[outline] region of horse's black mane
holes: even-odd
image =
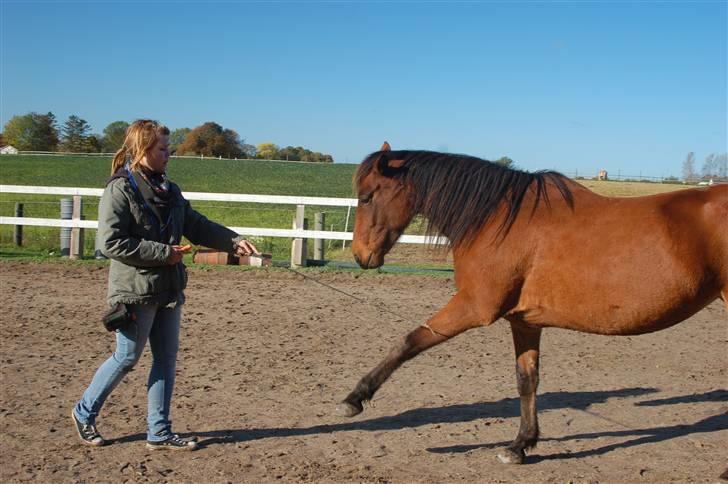
[[[573,205],[573,199],[564,175],[553,171],[525,172],[471,156],[424,151],[409,151],[380,151],[370,154],[361,164],[355,177],[355,184],[372,171],[377,163],[382,174],[393,177],[401,177],[404,184],[410,187],[416,213],[423,214],[428,220],[427,234],[440,233],[448,237],[453,247],[472,241],[479,230],[491,217],[503,200],[507,205],[507,214],[498,230],[501,235],[506,236],[520,210],[526,193],[532,185],[536,198],[533,211],[542,200],[549,206],[549,200],[545,185],[549,180],[553,183],[569,205]],[[404,163],[398,168],[389,168],[386,162],[391,160],[400,160]]]

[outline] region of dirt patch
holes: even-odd
[[[377,363],[400,336],[438,310],[454,291],[452,280],[440,277],[383,275],[319,274],[316,278],[373,304],[367,305],[285,271],[192,270],[184,316],[173,415],[176,431],[201,436],[203,449],[190,454],[149,453],[144,448],[148,352],[109,399],[97,424],[111,445],[94,450],[79,444],[68,415],[98,366],[113,350],[113,336],[104,332],[98,319],[105,291],[107,268],[64,264],[1,263],[0,267],[2,388],[0,414],[3,437],[0,478],[4,482],[34,481],[271,482],[453,482],[716,481],[728,466],[728,391],[728,314],[719,300],[683,324],[661,332],[637,337],[602,337],[551,329],[545,331],[538,402],[542,440],[523,466],[504,466],[495,459],[496,449],[514,438],[519,424],[512,344],[507,323],[471,331],[408,362],[386,383],[363,414],[350,420],[334,416],[333,409],[365,372]],[[404,322],[377,309],[377,302],[412,319]]]

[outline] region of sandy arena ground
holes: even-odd
[[[5,482],[466,482],[718,482],[728,464],[728,313],[719,300],[682,324],[658,333],[636,337],[603,337],[552,329],[544,331],[538,403],[542,440],[523,466],[506,466],[496,461],[496,450],[514,438],[519,424],[512,341],[505,322],[466,333],[411,360],[386,383],[363,414],[349,420],[334,415],[334,407],[401,336],[439,309],[454,291],[451,278],[393,275],[317,274],[319,280],[372,303],[368,305],[288,272],[192,269],[184,315],[173,414],[176,431],[201,436],[201,450],[190,453],[149,453],[145,448],[146,379],[149,367],[149,352],[110,397],[98,422],[101,432],[112,444],[98,449],[81,446],[68,414],[98,366],[113,350],[113,335],[104,332],[98,319],[103,307],[107,270],[104,266],[0,262],[2,387],[0,409],[3,440],[0,458],[0,481]],[[410,319],[406,322],[380,310],[377,302]]]

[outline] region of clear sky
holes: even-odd
[[[524,169],[554,168],[569,173],[593,173],[602,167],[613,174],[679,176],[687,152],[695,151],[698,170],[707,154],[727,151],[728,14],[726,1],[684,2],[211,2],[0,1],[0,121],[3,125],[15,114],[53,111],[61,123],[73,113],[87,120],[96,134],[113,121],[152,117],[173,128],[194,127],[210,120],[237,131],[247,143],[273,142],[281,146],[292,145],[332,154],[337,162],[357,163],[387,139],[395,149],[426,149],[468,154],[490,159],[508,156]]]

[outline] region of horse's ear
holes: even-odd
[[[403,159],[388,159],[388,155],[382,155],[379,159],[377,165],[378,170],[380,174],[391,177],[406,171],[405,162]]]
[[[380,150],[382,152],[376,165],[376,169],[380,174],[392,177],[407,170],[403,163],[405,163],[403,159],[390,159],[391,153],[391,145],[385,140]]]

